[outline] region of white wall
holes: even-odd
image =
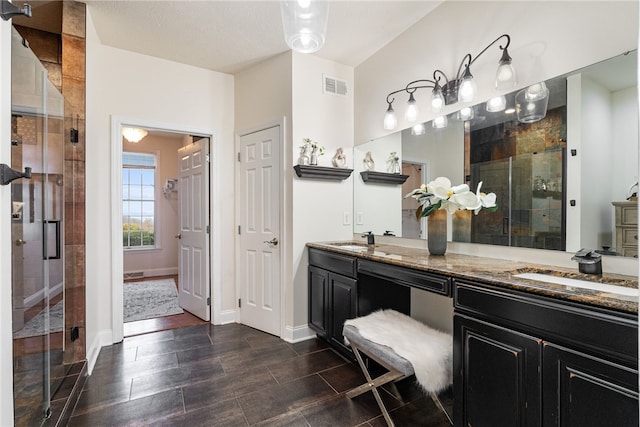
[[[161,124],[171,130],[197,130],[214,135],[211,143],[212,161],[213,233],[225,246],[225,251],[212,246],[212,256],[219,266],[212,270],[213,286],[222,286],[220,306],[224,309],[232,308],[235,294],[233,287],[234,269],[233,250],[228,250],[234,239],[234,191],[232,183],[234,174],[234,141],[233,136],[234,120],[233,77],[228,75],[109,47],[101,44],[94,27],[89,4],[87,14],[86,64],[87,70],[87,88],[86,207],[86,298],[87,354],[90,359],[96,347],[108,343],[112,335],[112,321],[111,288],[120,277],[111,277],[112,254],[110,202],[112,176],[110,171],[111,143],[111,119],[112,115]]]
[[[157,248],[151,249],[124,251],[124,273],[142,271],[146,277],[178,274],[178,241],[175,237],[179,230],[179,216],[178,193],[173,191],[164,195],[163,188],[167,179],[177,179],[178,169],[177,150],[183,146],[183,136],[179,134],[164,136],[150,134],[138,143],[131,143],[123,139],[123,151],[156,154],[157,167],[156,192],[157,209],[156,216],[156,234]]]
[[[290,174],[294,163],[299,156],[299,147],[302,143],[303,138],[309,137],[325,147],[325,155],[319,158],[319,166],[330,166],[332,158],[338,148],[342,147],[347,155],[347,167],[351,168],[354,161],[351,157],[353,142],[354,81],[353,68],[339,64],[310,55],[294,53],[292,60],[292,146],[288,149],[292,159],[288,166]],[[312,180],[292,177],[292,235],[293,265],[292,300],[288,300],[286,325],[291,325],[294,330],[307,327],[307,253],[305,243],[312,241],[346,240],[352,236],[352,217],[347,225],[343,221],[345,212],[351,217],[352,211],[353,176],[343,181]],[[345,97],[323,93],[323,73],[336,78],[347,80],[349,94]]]
[[[12,314],[11,275],[11,256],[2,256],[0,260],[0,285],[0,348],[4,349],[0,353],[0,426],[13,426],[13,365],[12,346]],[[5,142],[10,141],[11,117],[11,21],[0,20],[0,142],[0,163],[11,164],[11,145]],[[5,254],[11,254],[11,221],[8,215],[3,215],[0,220],[0,253]],[[10,186],[0,186],[0,212],[10,212],[11,200]]]

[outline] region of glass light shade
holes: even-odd
[[[529,101],[536,101],[548,97],[549,91],[544,82],[541,82],[530,86],[525,89],[525,99]]]
[[[542,120],[546,115],[549,97],[548,96],[549,92],[544,83],[538,83],[540,84],[533,85],[518,92],[515,99],[516,105],[516,110],[518,121],[524,123],[532,123]]]
[[[489,112],[498,112],[503,111],[506,107],[506,98],[503,96],[500,96],[492,98],[486,103],[486,110]]]
[[[471,74],[467,66],[465,73],[459,83],[458,92],[458,101],[463,102],[471,102],[473,99],[477,91],[477,86],[475,80]]]
[[[384,122],[383,126],[385,130],[394,130],[397,125],[397,118],[395,113],[390,104],[389,107],[386,113],[384,118]]]
[[[435,88],[434,89],[432,93],[431,106],[432,112],[436,113],[440,112],[445,104],[444,96],[443,96],[441,88],[439,86]]]
[[[457,113],[456,117],[458,120],[465,121],[471,120],[474,116],[474,112],[473,108],[469,107],[462,107]]]
[[[501,90],[506,90],[515,87],[517,83],[516,72],[511,62],[506,63],[501,63],[498,68],[496,74],[496,78],[495,85],[496,89]]]
[[[281,0],[281,13],[285,40],[288,46],[293,50],[302,53],[312,53],[317,51],[324,45],[326,30],[329,5],[327,1],[311,0]]]
[[[447,117],[445,116],[440,116],[433,119],[432,124],[433,128],[440,129],[447,127],[448,123]]]
[[[415,125],[411,128],[411,134],[414,135],[422,135],[426,133],[426,129],[425,128],[424,123],[420,123]]]
[[[409,122],[413,122],[417,120],[418,115],[419,111],[416,104],[415,98],[413,97],[413,93],[411,93],[407,105],[404,117],[405,121]]]
[[[127,127],[123,127],[122,132],[123,137],[128,141],[133,143],[137,143],[146,136],[147,136],[148,132],[143,129]]]

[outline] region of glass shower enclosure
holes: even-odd
[[[41,426],[51,414],[57,390],[70,365],[65,365],[65,333],[64,323],[65,301],[65,278],[73,264],[66,266],[64,252],[64,228],[65,180],[72,179],[72,171],[65,171],[65,151],[72,150],[68,131],[71,114],[70,107],[56,87],[49,81],[47,71],[17,31],[12,28],[12,108],[11,169],[20,172],[30,170],[30,176],[11,181],[12,294],[15,426]]]

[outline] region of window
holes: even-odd
[[[155,248],[156,235],[155,224],[155,197],[156,167],[156,155],[144,153],[134,153],[124,152],[123,156],[122,187],[123,201],[123,249]]]

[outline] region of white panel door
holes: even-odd
[[[210,320],[209,249],[208,219],[209,207],[208,138],[203,138],[178,150],[178,174],[179,186],[178,190],[180,211],[179,219],[180,229],[177,236],[179,243],[179,303],[181,307],[204,320]]]
[[[257,329],[280,336],[281,309],[280,298],[280,214],[280,127],[276,126],[240,137],[240,220],[239,257],[237,265],[237,276],[239,281],[241,304],[240,310],[241,322]]]

